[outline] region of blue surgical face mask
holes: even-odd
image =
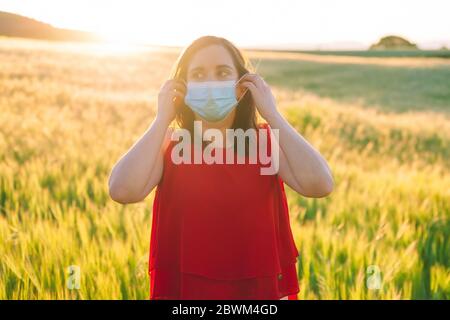
[[[188,106],[202,118],[210,122],[215,122],[224,119],[233,109],[238,103],[235,92],[236,88],[236,81],[233,80],[229,81],[216,81],[194,82],[187,82],[187,92],[184,99],[187,106]]]

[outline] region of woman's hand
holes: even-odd
[[[276,102],[274,97],[269,86],[260,76],[256,74],[248,73],[243,76],[240,80],[238,85],[249,89],[252,95],[254,101],[256,105],[257,109],[263,118],[268,121],[271,117],[275,116],[278,112],[276,108]]]
[[[186,93],[186,86],[183,80],[174,79],[170,79],[165,82],[161,87],[158,97],[158,108],[157,117],[162,119],[169,124],[175,117],[177,109],[183,103],[184,97]]]

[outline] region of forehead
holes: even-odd
[[[207,69],[214,68],[219,65],[228,65],[233,68],[235,68],[233,60],[230,53],[227,50],[227,49],[220,45],[210,45],[197,51],[192,57],[188,67],[188,71],[199,67]]]

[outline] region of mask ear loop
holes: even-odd
[[[241,101],[249,89],[250,88],[246,88],[239,99],[238,100],[237,104]],[[261,58],[259,58],[257,64],[255,68],[255,73],[256,73],[259,67],[261,60]],[[240,79],[236,81],[236,84],[238,84],[247,73],[242,76],[241,77]]]
[[[238,99],[237,104],[239,104],[239,103],[243,98],[249,89],[247,88],[246,87],[240,98]],[[245,74],[236,82],[236,86],[239,83],[246,74]]]

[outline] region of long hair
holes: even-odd
[[[210,45],[221,45],[228,51],[231,56],[238,73],[238,78],[249,72],[253,71],[253,67],[249,59],[246,58],[236,46],[229,41],[223,38],[214,36],[203,36],[193,41],[191,44],[184,48],[175,63],[171,72],[170,79],[181,79],[187,82],[187,70],[192,57],[201,49]],[[257,120],[256,107],[250,93],[249,89],[241,99],[236,107],[235,117],[232,125],[232,129],[242,129],[245,131],[250,128],[257,129]],[[195,117],[194,113],[183,101],[181,106],[177,110],[175,119],[179,127],[188,130],[193,138],[194,123]],[[246,148],[247,150],[247,141]]]

